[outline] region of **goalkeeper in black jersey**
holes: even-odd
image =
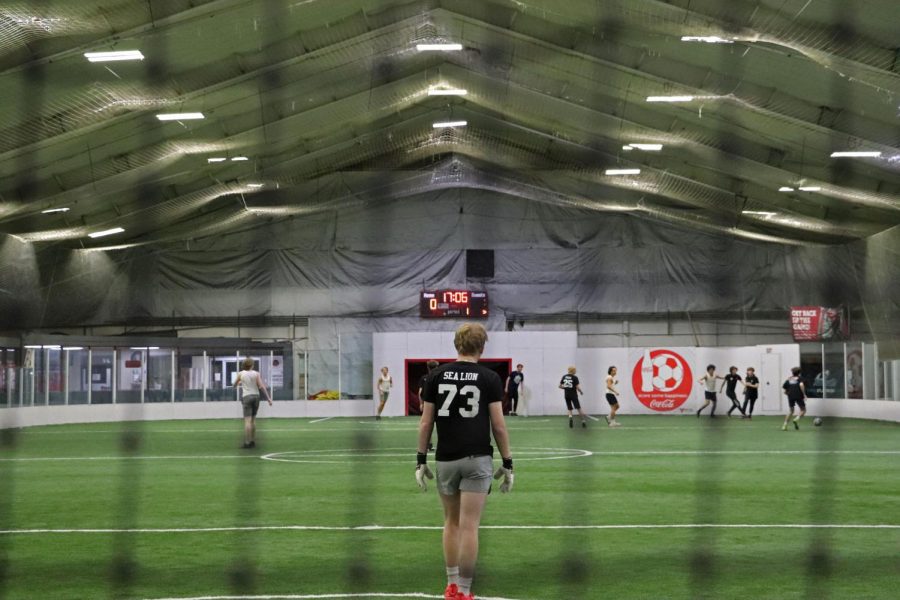
[[[423,390],[423,412],[419,427],[416,478],[418,484],[425,491],[428,480],[434,477],[427,465],[426,447],[434,426],[438,432],[436,455],[437,486],[444,510],[443,549],[448,580],[444,598],[454,600],[474,600],[471,589],[478,550],[478,530],[482,513],[491,485],[491,478],[502,479],[500,492],[509,492],[513,486],[513,467],[508,438],[502,411],[502,382],[496,373],[478,363],[488,337],[483,325],[466,323],[457,330],[454,341],[459,360],[438,367],[428,375]],[[493,472],[491,436],[492,432],[502,459],[502,466]]]

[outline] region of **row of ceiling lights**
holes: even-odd
[[[90,52],[83,54],[89,62],[95,63],[142,60],[146,57],[138,50],[124,50],[105,52]],[[719,96],[672,95],[670,96],[648,96],[645,100],[649,103],[680,103],[691,102],[698,99],[715,99]],[[205,115],[200,112],[188,112],[184,113],[157,113],[156,118],[162,122],[205,119]],[[421,52],[434,51],[459,51],[463,49],[462,43],[421,43],[416,45],[416,50]],[[838,151],[831,154],[831,158],[879,158],[883,153],[876,151]],[[726,44],[734,43],[735,39],[728,39],[717,36],[682,36],[681,41]],[[433,87],[427,91],[429,96],[467,96],[468,90],[458,88]],[[622,147],[624,151],[639,150],[649,152],[657,152],[662,150],[662,144],[631,143]],[[433,129],[467,127],[467,120],[433,122]],[[609,176],[632,175],[639,175],[642,170],[635,168],[607,169],[604,173]],[[92,239],[124,232],[123,228],[118,227],[89,234]],[[68,207],[43,210],[42,214],[69,212]],[[803,192],[819,192],[821,187],[803,186],[798,189]],[[224,157],[209,157],[207,163],[218,163],[230,160]],[[753,211],[742,211],[746,214],[763,214],[770,217],[776,213]],[[229,159],[233,162],[248,161],[249,157],[240,156]],[[794,192],[794,187],[784,186],[779,189],[780,192]],[[257,183],[247,185],[255,190],[264,186]]]

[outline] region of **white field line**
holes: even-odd
[[[330,464],[326,459],[370,457],[375,458],[408,457],[410,453],[397,454],[385,453],[373,453],[327,454],[327,452],[353,452],[345,449],[328,451],[289,451],[264,455],[243,454],[237,455],[182,455],[160,456],[97,456],[75,457],[22,457],[0,458],[0,462],[108,461],[123,460],[205,460],[250,458],[285,462]],[[566,452],[571,454],[553,455],[554,460],[595,456],[682,456],[727,455],[746,456],[771,455],[900,455],[900,450],[657,450],[635,451],[593,451],[569,449],[547,449],[543,452],[525,451],[514,452],[514,456],[551,456],[549,451]],[[334,463],[344,463],[348,460],[335,460]],[[282,455],[293,455],[296,459],[289,456],[282,459]],[[303,456],[313,460],[302,460]],[[539,460],[526,458],[522,460]]]
[[[223,596],[208,596],[152,599],[154,600],[316,600],[339,599],[368,598],[406,598],[435,599],[442,600],[445,596],[420,593],[394,593],[372,592],[370,593],[348,593],[300,595],[253,595],[237,596],[233,595]],[[479,600],[514,600],[507,598],[483,596],[479,595]]]
[[[281,525],[269,526],[243,526],[188,528],[175,527],[171,528],[135,528],[127,529],[105,528],[45,528],[0,530],[0,535],[79,534],[126,534],[221,533],[233,532],[272,531],[351,532],[359,531],[374,532],[409,531],[442,531],[443,525],[372,525],[350,526]],[[747,524],[687,523],[685,524],[608,524],[586,525],[482,525],[480,529],[485,530],[549,531],[558,530],[666,530],[679,529],[683,530],[696,529],[821,529],[844,530],[900,530],[900,524],[809,524],[785,523]]]
[[[336,418],[335,416],[328,416],[330,417],[326,417],[314,420],[309,422],[311,424],[327,421],[331,419]]]

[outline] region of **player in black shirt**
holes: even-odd
[[[758,398],[759,380],[755,375],[755,369],[748,366],[746,375],[744,379],[744,402],[742,407],[745,413],[746,418],[752,419],[752,413],[754,409],[755,403]],[[749,402],[749,411],[748,409]]]
[[[799,430],[799,421],[801,417],[805,415],[806,411],[805,399],[806,399],[805,385],[800,377],[801,369],[795,366],[792,370],[792,375],[786,380],[782,386],[788,399],[790,412],[786,415],[782,430],[787,430],[788,424],[792,417],[795,430]],[[794,409],[795,405],[799,406],[800,412],[794,417]]]
[[[569,427],[573,429],[573,408],[576,409],[581,417],[581,423],[583,428],[587,428],[587,422],[586,415],[581,408],[578,396],[583,393],[576,375],[576,367],[570,366],[566,375],[563,376],[558,387],[564,390],[564,397],[567,408],[569,420]]]
[[[723,383],[719,391],[721,392],[724,387],[726,395],[732,402],[732,406],[727,412],[727,416],[730,417],[732,412],[737,408],[743,416],[747,415],[737,399],[736,392],[736,386],[738,382],[742,382],[742,378],[738,373],[738,369],[735,365],[729,368],[729,372],[724,378]]]
[[[423,394],[426,380],[428,376],[439,364],[437,360],[429,360],[426,364],[427,370],[426,374],[422,375],[419,380],[417,389],[419,398],[420,412],[424,411],[424,403]],[[431,441],[431,436],[429,439],[427,446],[427,450],[429,451],[433,450],[433,445]]]
[[[510,415],[515,416],[517,415],[517,411],[520,391],[523,387],[524,374],[522,373],[523,365],[518,363],[516,366],[516,371],[513,372],[507,377],[506,388],[507,395],[510,401]]]
[[[484,350],[487,334],[482,325],[467,323],[458,328],[454,341],[459,360],[437,367],[427,378],[423,389],[425,402],[419,428],[416,476],[416,481],[424,491],[430,478],[434,477],[427,465],[426,446],[436,423],[438,432],[437,461],[437,485],[444,511],[443,548],[448,580],[443,598],[455,600],[475,600],[470,590],[478,553],[478,530],[484,505],[491,486],[493,448],[490,441],[492,432],[502,458],[502,465],[493,475],[494,479],[503,479],[499,491],[508,493],[513,487],[513,464],[502,409],[502,382],[495,372],[477,363]]]

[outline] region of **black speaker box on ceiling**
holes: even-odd
[[[466,250],[466,274],[467,278],[493,278],[495,273],[494,264],[494,250]]]

